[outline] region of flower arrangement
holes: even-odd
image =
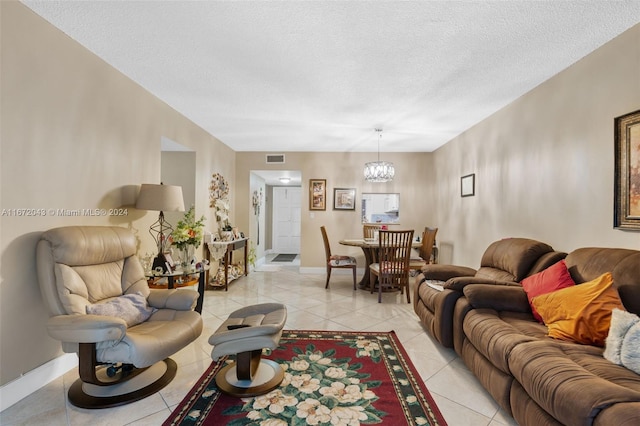
[[[201,243],[203,236],[203,231],[205,218],[203,215],[197,222],[195,219],[195,215],[194,206],[192,206],[185,214],[183,219],[178,222],[174,231],[172,232],[171,237],[174,245],[181,249],[183,249],[190,245],[197,246]]]

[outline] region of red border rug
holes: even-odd
[[[445,421],[394,332],[289,331],[283,331],[279,347],[264,357],[278,362],[285,370],[285,378],[279,388],[265,395],[252,398],[233,398],[220,393],[215,383],[215,375],[229,361],[224,358],[212,364],[163,425],[267,425],[271,426],[290,425],[355,425],[359,424],[416,425],[446,425]]]

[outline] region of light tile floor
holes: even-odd
[[[485,426],[516,425],[515,421],[503,411],[479,383],[453,351],[442,347],[425,332],[406,297],[391,293],[383,294],[383,303],[377,304],[377,295],[361,290],[352,291],[351,275],[334,273],[331,278],[330,289],[324,290],[325,275],[298,274],[298,259],[291,263],[270,263],[271,255],[258,270],[230,284],[228,291],[206,291],[203,313],[204,330],[200,338],[172,357],[179,365],[177,377],[161,391],[143,400],[121,407],[99,410],[80,409],[70,405],[65,398],[68,388],[78,377],[77,370],[72,370],[11,407],[0,413],[0,425],[48,425],[88,425],[161,425],[194,384],[211,362],[208,338],[232,311],[251,304],[267,302],[285,303],[288,310],[287,329],[378,331],[395,331],[450,426]]]

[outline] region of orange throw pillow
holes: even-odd
[[[533,298],[532,303],[548,328],[548,335],[554,338],[573,341],[584,344],[591,344],[603,347],[609,330],[612,312],[614,308],[625,310],[616,289],[612,287],[613,281],[611,273],[606,273],[591,281],[571,287],[545,294]]]

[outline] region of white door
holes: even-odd
[[[279,253],[300,254],[301,216],[301,187],[273,187],[273,237],[272,248],[274,252]]]

